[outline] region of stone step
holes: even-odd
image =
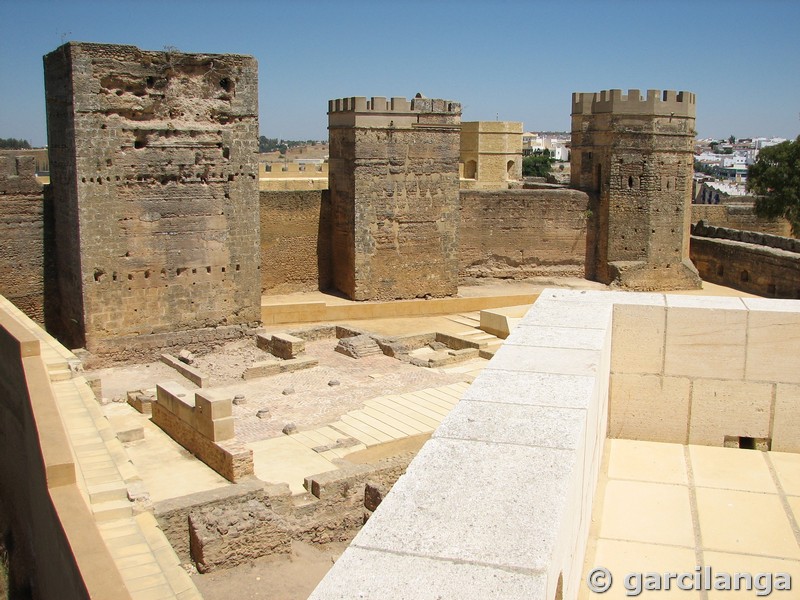
[[[107,502],[118,500],[128,500],[128,493],[126,485],[121,481],[111,481],[113,482],[101,483],[86,486],[89,498],[91,504],[98,505]]]
[[[98,521],[108,521],[112,520],[132,517],[133,513],[133,506],[131,502],[126,499],[124,500],[111,500],[92,504],[91,508],[95,518]]]

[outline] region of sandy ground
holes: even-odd
[[[205,574],[193,574],[192,578],[205,600],[305,600],[311,593],[346,547],[348,543],[334,543],[323,546],[316,546],[294,541],[290,555],[262,557],[246,564]]]

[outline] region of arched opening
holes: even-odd
[[[723,264],[718,264],[716,270],[716,275],[722,277],[724,274],[724,268]]]
[[[515,163],[512,159],[507,162],[507,177],[510,179],[514,179],[515,175],[514,171]]]
[[[628,188],[631,189],[634,187],[634,180],[632,176],[629,176],[628,179]]]
[[[475,160],[470,160],[465,163],[464,172],[464,177],[467,179],[476,179],[477,164]]]
[[[743,282],[748,282],[749,280],[749,275],[748,271],[744,270],[743,270],[740,275],[740,281]]]

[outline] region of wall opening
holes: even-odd
[[[464,174],[465,179],[476,179],[477,164],[475,160],[470,160],[465,163]]]
[[[748,282],[749,280],[749,275],[748,271],[744,270],[743,270],[740,275],[740,281],[743,282]]]
[[[514,173],[514,169],[515,163],[513,160],[507,162],[507,174],[509,178],[513,177]]]

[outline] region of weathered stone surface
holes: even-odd
[[[368,356],[379,355],[383,354],[382,350],[373,338],[365,334],[340,339],[335,349],[335,351],[353,358],[363,358]]]
[[[193,512],[189,515],[189,527],[191,556],[201,573],[207,573],[218,567],[229,568],[268,554],[285,554],[291,552],[291,540],[290,527],[286,520],[275,514],[267,504],[260,500],[254,499],[242,504],[218,506]]]
[[[689,232],[695,111],[695,94],[685,92],[648,90],[644,99],[638,90],[629,90],[626,96],[619,89],[595,93],[573,93],[572,120],[571,181],[573,187],[586,191],[593,198],[590,240],[591,255],[587,257],[587,275],[605,283],[636,290],[700,288],[700,280],[689,258]]]
[[[31,318],[40,323],[44,323],[45,228],[44,223],[44,199],[42,187],[35,179],[35,159],[31,156],[19,156],[9,151],[0,151],[0,241],[0,293],[7,298]]]
[[[378,300],[451,295],[457,292],[458,266],[458,179],[460,104],[452,101],[418,98],[411,101],[396,97],[389,102],[384,98],[347,98],[329,101],[331,224],[331,250],[333,258],[333,285],[355,300]]]
[[[134,47],[70,42],[44,57],[51,175],[53,193],[58,282],[61,296],[60,335],[70,343],[95,351],[103,340],[130,336],[134,346],[151,334],[257,322],[260,318],[259,232],[256,150],[258,131],[257,104],[257,64],[253,57],[142,51]]]
[[[364,507],[371,511],[375,511],[388,492],[388,490],[383,486],[369,480],[365,485],[364,498]]]

